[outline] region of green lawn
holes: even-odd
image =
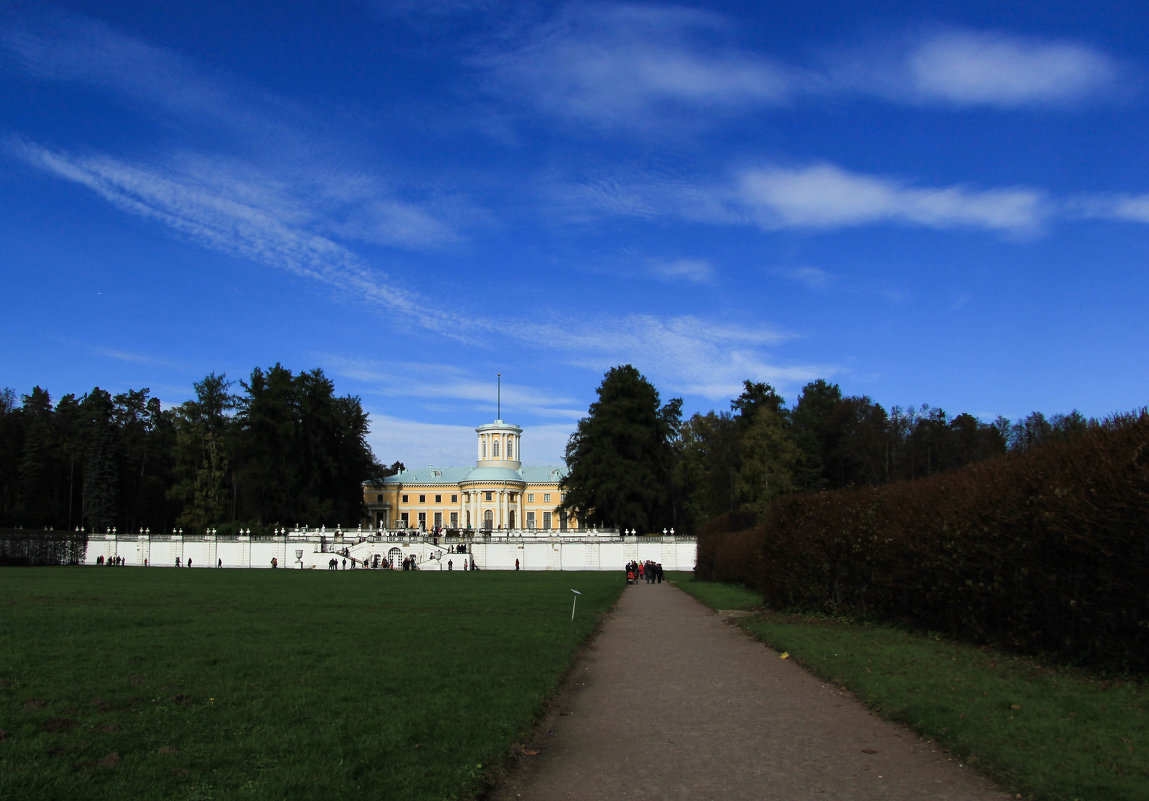
[[[0,800],[97,799],[453,799],[473,796],[535,720],[577,651],[626,584],[620,573],[303,571],[111,568],[0,568]],[[571,622],[572,588],[581,591],[576,618]]]
[[[938,638],[908,633],[895,628],[831,619],[763,612],[737,621],[763,641],[816,674],[846,688],[885,717],[910,725],[1021,797],[1038,801],[1143,801],[1149,798],[1149,688],[1141,681],[1106,681],[1077,672]],[[754,609],[761,601],[755,594],[735,586],[693,581],[688,573],[674,576],[678,585],[716,609]]]

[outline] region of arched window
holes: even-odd
[[[482,459],[487,459],[487,446],[485,438],[482,443]]]
[[[513,454],[514,450],[513,439],[508,440],[507,447],[507,459],[514,459]]]
[[[496,438],[493,442],[492,446],[493,454],[492,454],[495,459],[499,458],[499,442]]]

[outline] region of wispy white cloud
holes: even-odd
[[[441,309],[416,292],[399,286],[344,245],[307,227],[307,213],[277,206],[278,198],[264,205],[258,189],[225,192],[192,176],[160,173],[105,157],[87,157],[53,151],[22,140],[9,140],[7,149],[26,163],[58,177],[85,186],[122,210],[156,221],[175,232],[213,250],[285,270],[333,288],[350,297],[359,298],[390,315],[401,315],[428,330],[452,337],[476,339],[494,334],[498,339],[564,354],[570,363],[596,370],[614,363],[647,364],[673,386],[729,387],[738,385],[751,369],[755,378],[775,369],[760,361],[756,351],[791,337],[765,325],[740,327],[683,316],[628,315],[591,324],[565,317],[530,324],[519,320],[477,319]],[[462,397],[488,391],[488,387],[469,386],[456,381],[452,385]],[[421,382],[428,392],[443,390],[442,384],[430,379]],[[729,378],[717,383],[712,380],[719,373]]]
[[[592,318],[556,316],[543,320],[489,321],[490,332],[502,342],[511,342],[546,353],[568,365],[600,375],[614,365],[631,363],[671,394],[694,394],[720,399],[736,395],[745,378],[773,381],[785,386],[840,372],[834,365],[780,365],[766,358],[762,353],[796,338],[794,333],[775,330],[767,324],[717,322],[690,315],[633,314]],[[494,391],[491,379],[475,379],[468,370],[444,365],[390,364],[326,356],[324,361],[339,373],[373,385],[379,394],[399,394],[413,397],[462,400],[490,404]],[[542,394],[537,386],[502,382],[504,405],[536,415],[576,419],[584,414],[569,397]]]
[[[607,193],[597,181],[595,192],[584,192],[585,183],[558,184],[546,190],[552,197],[580,198],[582,218],[573,222],[584,222],[611,216],[682,220],[710,225],[756,226],[768,230],[795,228],[825,229],[886,224],[914,225],[937,229],[972,228],[1013,235],[1035,234],[1059,215],[1057,205],[1042,190],[1023,187],[973,189],[960,185],[922,187],[902,178],[853,172],[829,163],[795,167],[773,165],[739,169],[724,181],[632,175],[628,181],[615,177]]]
[[[797,284],[812,292],[822,295],[840,295],[861,298],[867,303],[871,303],[875,298],[892,305],[905,303],[910,297],[906,289],[877,285],[874,282],[886,280],[869,276],[863,282],[851,277],[848,272],[831,272],[822,268],[809,265],[770,267],[767,272],[772,275]]]
[[[275,194],[275,182],[253,182],[237,188],[234,176],[215,184],[216,173],[202,168],[188,174],[170,166],[135,165],[105,156],[83,156],[55,151],[21,139],[9,139],[6,149],[29,165],[88,188],[121,210],[157,221],[173,231],[213,250],[275,267],[338,288],[379,306],[389,312],[418,317],[423,326],[437,330],[466,331],[465,322],[416,302],[419,296],[401,287],[342,244],[315,231],[311,211],[294,199]]]
[[[113,348],[81,342],[79,346],[84,348],[90,352],[99,356],[117,361],[135,364],[166,368],[182,368],[186,366],[175,362],[149,354]]]
[[[734,20],[716,12],[678,7],[579,4],[570,6],[498,54],[489,54],[477,63],[491,72],[493,83],[503,95],[528,102],[541,111],[598,127],[651,131],[696,130],[733,114],[743,114],[831,97],[878,97],[889,102],[1008,108],[1068,107],[1112,97],[1128,90],[1129,70],[1113,57],[1085,43],[1021,36],[995,30],[936,29],[830,49],[819,59],[783,58],[744,46]]]
[[[794,389],[815,378],[836,375],[841,369],[829,364],[783,365],[766,358],[762,351],[791,341],[795,335],[761,326],[718,323],[692,316],[635,315],[593,319],[556,318],[543,322],[522,321],[492,330],[504,341],[518,341],[520,346],[537,348],[568,365],[599,376],[612,366],[632,363],[668,395],[687,394],[721,400],[737,395],[744,379],[769,381],[780,387]],[[494,382],[489,378],[477,380],[469,370],[442,364],[390,363],[326,355],[323,360],[335,373],[371,386],[370,394],[471,402],[473,407],[494,409]],[[502,381],[503,408],[513,408],[530,415],[575,421],[586,413],[570,397],[551,395],[535,386]]]
[[[998,32],[955,30],[928,36],[912,46],[903,65],[905,82],[910,92],[925,100],[935,99],[959,105],[983,105],[1005,107],[1073,104],[1093,100],[1118,91],[1123,71],[1115,60],[1094,48],[1079,43],[1014,36]]]
[[[470,14],[476,12],[489,12],[503,5],[502,0],[368,0],[367,4],[382,15],[406,17],[430,17],[436,19]]]
[[[293,102],[200,61],[135,38],[104,23],[88,17],[56,11],[34,17],[29,25],[0,31],[0,48],[13,56],[26,74],[43,81],[89,85],[143,118],[157,120],[168,132],[189,127],[230,138],[233,145],[254,144],[257,149],[273,143],[281,159],[316,151],[298,134],[295,127],[309,116]]]
[[[1145,224],[1149,223],[1149,194],[1106,193],[1079,196],[1066,202],[1067,213],[1075,217],[1085,219],[1102,219]]]
[[[666,394],[692,394],[715,399],[728,398],[732,387],[736,396],[743,379],[786,381],[838,372],[835,368],[825,365],[782,366],[768,359],[763,352],[795,338],[795,334],[775,330],[766,325],[719,323],[690,315],[658,317],[651,315],[630,315],[623,318],[571,323],[558,330],[538,330],[539,336],[562,336],[562,346],[569,364],[599,373],[614,365],[631,363],[665,390]]]
[[[793,89],[793,79],[784,68],[738,47],[734,27],[721,15],[687,8],[626,5],[580,4],[569,7],[550,22],[535,29],[513,49],[481,59],[479,63],[489,69],[501,91],[517,98],[525,98],[546,112],[610,127],[647,127],[685,108],[720,113],[786,101]]]
[[[835,278],[831,273],[821,268],[807,265],[794,267],[780,268],[777,272],[790,280],[800,284],[810,290],[818,292],[825,292],[835,284]]]
[[[736,387],[748,374],[757,379],[777,370],[759,352],[787,338],[763,325],[734,327],[689,316],[624,315],[591,324],[559,314],[546,323],[475,317],[431,301],[366,260],[354,247],[361,242],[413,249],[449,246],[462,239],[452,214],[473,214],[465,199],[448,199],[446,206],[397,194],[377,169],[338,166],[308,147],[319,130],[309,115],[241,80],[88,19],[60,15],[35,32],[8,33],[1,46],[20,61],[23,71],[43,80],[80,83],[101,89],[166,122],[174,132],[182,125],[210,126],[229,137],[228,156],[159,143],[147,160],[56,148],[17,137],[3,145],[9,154],[43,173],[83,186],[122,211],[148,219],[203,247],[301,276],[427,330],[459,339],[518,343],[597,370],[614,363],[646,364],[672,387]],[[718,111],[780,101],[787,95],[789,79],[781,71],[732,47],[731,28],[720,16],[683,9],[597,7],[585,24],[572,15],[538,36],[504,63],[493,65],[509,81],[526,80],[552,56],[559,56],[562,102],[624,116],[645,109],[655,114],[700,103]],[[729,195],[681,184],[674,188],[671,216],[710,222],[746,212]],[[711,279],[713,268],[706,261],[686,259],[655,265],[662,277],[695,282]],[[667,213],[654,184],[635,188],[632,202],[614,210],[627,215]],[[287,146],[272,162],[259,156],[268,141],[282,137]],[[621,198],[617,185],[597,188],[599,205]],[[456,393],[476,395],[479,389],[456,380]]]
[[[652,261],[647,263],[647,272],[662,281],[683,282],[701,284],[709,283],[714,280],[716,273],[715,269],[709,261],[702,259],[678,259],[670,261]]]
[[[863,44],[848,44],[824,51],[820,65],[807,74],[812,78],[806,85],[812,95],[875,97],[894,103],[920,105],[942,105],[954,108],[987,107],[1006,109],[1072,108],[1118,98],[1128,93],[1134,80],[1130,69],[1114,57],[1085,43],[1018,35],[999,30],[948,27],[917,31],[896,36],[878,37]]]
[[[1022,233],[1035,231],[1045,223],[1051,213],[1043,193],[1030,189],[1014,188],[976,191],[959,186],[919,188],[895,179],[849,172],[833,165],[822,164],[794,169],[775,167],[748,170],[740,176],[736,197],[763,228],[828,228],[892,222],[938,228],[967,227]]]
[[[475,378],[472,372],[454,365],[419,362],[397,363],[325,354],[323,360],[335,374],[354,379],[370,386],[372,394],[432,400],[459,400],[472,402],[476,405],[495,408],[497,399],[501,398],[508,408],[515,408],[532,415],[576,419],[582,413],[570,407],[576,402],[570,397],[550,394],[536,386],[498,380],[497,375],[485,380]]]
[[[335,145],[330,123],[286,98],[174,51],[149,44],[89,18],[59,13],[40,18],[38,26],[0,31],[0,48],[14,55],[27,74],[46,81],[86,84],[130,106],[132,113],[155,119],[169,135],[158,140],[153,149],[164,155],[143,166],[133,160],[122,160],[121,174],[130,162],[141,181],[148,172],[154,183],[195,184],[198,192],[215,194],[264,211],[286,225],[306,225],[326,235],[409,250],[432,250],[456,244],[464,238],[455,222],[478,212],[459,199],[432,198],[429,192],[412,186],[399,190],[381,177],[379,166],[350,163],[346,152],[329,156]],[[210,132],[205,142],[223,138],[226,156],[205,149],[189,150],[180,145],[187,127]],[[67,157],[57,153],[56,163]]]

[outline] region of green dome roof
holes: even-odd
[[[520,472],[508,468],[486,467],[472,469],[462,482],[491,481],[525,483],[525,479]]]

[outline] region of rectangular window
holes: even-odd
[[[535,511],[528,511],[526,514],[526,527],[529,529],[534,529],[536,525],[535,516]]]
[[[409,502],[407,494],[403,494],[402,497],[401,502],[405,504]]]
[[[407,512],[402,512],[400,515],[401,528],[409,528],[409,518]]]
[[[552,516],[550,512],[543,512],[543,523],[542,528],[545,530],[550,530],[551,526],[551,516]]]
[[[436,493],[435,498],[435,503],[438,504],[442,503],[442,499],[441,501],[442,496]]]
[[[544,493],[544,503],[550,503],[551,501],[551,497],[550,493],[546,493],[545,495]]]
[[[450,527],[456,529],[458,528],[458,513],[453,511],[450,515]]]
[[[451,497],[451,504],[458,503],[458,495],[456,494],[452,494]]]
[[[529,493],[527,496],[527,502],[530,503],[534,503],[535,499],[534,494]]]
[[[418,512],[418,525],[419,529],[426,529],[426,512]]]
[[[442,528],[442,512],[435,512],[434,517],[434,524],[435,528]]]
[[[486,491],[484,492],[485,500],[487,501],[491,501],[493,496],[493,492],[491,491]]]
[[[383,494],[377,494],[376,499],[377,497],[377,503],[382,503],[384,499],[384,498]]]
[[[425,504],[426,502],[426,497],[424,494],[420,494],[419,497],[419,503],[421,504]]]

